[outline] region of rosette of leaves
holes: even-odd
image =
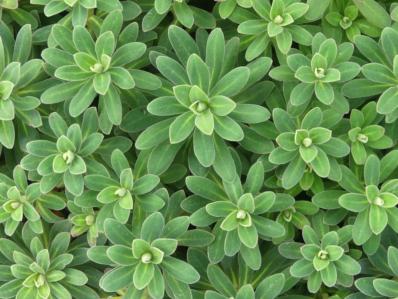
[[[236,286],[232,281],[233,278],[228,271],[234,271],[232,267],[228,267],[228,265],[219,265],[209,264],[206,272],[209,283],[216,289],[214,290],[206,290],[204,298],[207,299],[226,299],[232,297],[238,299],[251,299],[264,297],[275,298],[281,293],[285,285],[286,279],[284,273],[278,273],[267,276],[263,279],[263,275],[255,277],[250,269],[249,273],[250,278],[253,278],[254,286],[252,284],[243,282],[242,285]]]
[[[249,8],[251,8],[253,4],[251,0],[216,0],[219,2],[218,7],[218,12],[221,18],[225,19],[231,16],[231,15],[234,11],[236,7]]]
[[[376,250],[380,242],[381,233],[389,226],[396,232],[398,232],[397,218],[398,214],[398,209],[396,206],[398,203],[398,198],[396,188],[397,183],[395,179],[387,180],[388,177],[397,166],[396,158],[398,154],[393,150],[381,160],[376,155],[370,155],[367,159],[363,171],[363,182],[358,179],[351,170],[343,165],[343,177],[339,184],[349,192],[341,195],[338,200],[339,205],[345,209],[356,214],[355,220],[353,226],[352,235],[354,243],[363,246],[364,250],[370,254]]]
[[[225,141],[238,142],[243,140],[245,136],[244,132],[245,124],[254,124],[264,122],[269,118],[270,113],[266,108],[256,104],[234,102],[234,97],[241,93],[262,78],[269,69],[271,62],[270,58],[260,58],[247,66],[236,67],[236,57],[238,49],[238,40],[232,40],[225,44],[224,35],[220,29],[213,30],[208,37],[206,44],[194,41],[187,32],[176,26],[170,26],[168,32],[169,39],[179,61],[159,53],[155,60],[157,68],[168,81],[168,91],[148,104],[147,109],[150,113],[164,118],[144,130],[137,139],[136,147],[141,150],[154,149],[152,154],[162,155],[162,159],[151,159],[158,165],[148,165],[149,169],[155,169],[159,174],[168,168],[180,149],[187,143],[192,144],[193,150],[193,160],[203,168],[212,166],[218,174],[227,180],[232,180],[235,173],[235,167],[233,159]],[[199,46],[206,46],[206,53],[205,58],[201,58]]]
[[[311,202],[307,201],[299,200],[301,201],[296,201],[291,205],[286,208],[280,212],[276,219],[277,222],[284,226],[286,232],[284,236],[280,238],[273,238],[273,242],[277,244],[283,241],[290,240],[294,239],[297,230],[301,230],[307,225],[311,225],[310,216],[315,215],[319,210],[317,206]],[[278,200],[287,200],[286,197],[279,196]]]
[[[98,37],[94,40],[88,30],[81,26],[74,27],[73,31],[62,25],[53,25],[51,37],[55,40],[57,47],[46,48],[42,53],[43,58],[54,72],[54,76],[62,81],[48,89],[41,95],[41,101],[46,104],[52,104],[67,101],[69,108],[69,113],[73,118],[81,115],[93,102],[98,95],[99,97],[98,104],[102,130],[109,133],[113,125],[120,125],[122,118],[122,103],[121,92],[131,90],[136,86],[146,85],[137,83],[137,80],[154,80],[150,86],[155,85],[155,89],[161,86],[158,78],[144,71],[134,69],[134,64],[147,52],[145,43],[135,41],[138,33],[138,28],[136,22],[127,27],[121,32],[123,17],[121,11],[115,11],[107,15],[102,24]]]
[[[49,128],[52,135],[50,139],[35,140],[28,143],[26,146],[28,154],[21,161],[21,165],[25,170],[37,172],[40,178],[40,189],[42,193],[47,193],[56,187],[63,184],[66,190],[76,196],[82,194],[84,187],[83,175],[85,175],[90,168],[97,171],[101,171],[103,166],[96,161],[92,156],[98,149],[103,141],[103,135],[98,132],[98,118],[95,108],[86,110],[84,114],[82,124],[74,123],[68,127],[66,121],[56,112],[51,113],[48,119]]]
[[[75,26],[85,26],[89,13],[96,9],[107,12],[117,9],[122,9],[121,3],[117,0],[30,0],[30,4],[40,5],[44,5],[44,15],[47,17],[52,17],[60,14],[66,11],[67,12],[67,16],[71,17],[72,23]]]
[[[348,109],[348,103],[340,91],[341,84],[350,80],[357,76],[360,71],[360,67],[357,63],[349,61],[353,53],[354,49],[353,45],[347,42],[337,45],[335,40],[330,38],[328,39],[321,33],[317,33],[312,40],[312,57],[310,58],[301,53],[296,53],[288,56],[286,60],[287,64],[275,68],[270,72],[270,76],[279,81],[296,83],[291,91],[289,99],[290,103],[295,106],[308,105],[311,101],[314,95],[323,104],[329,106],[335,103],[338,107],[346,113]]]
[[[290,267],[290,274],[294,277],[307,279],[307,287],[309,292],[313,293],[317,293],[321,286],[333,287],[339,285],[347,287],[352,286],[354,276],[360,273],[361,269],[360,265],[351,255],[346,244],[351,240],[350,235],[351,231],[349,226],[340,229],[336,231],[330,231],[321,236],[313,229],[309,226],[305,226],[302,232],[303,239],[306,244],[298,243],[285,243],[281,245],[280,250],[282,254],[289,258],[299,259]],[[285,254],[289,252],[288,256]]]
[[[144,32],[150,31],[154,29],[166,18],[169,13],[172,13],[176,22],[187,28],[191,28],[194,24],[200,28],[204,28],[209,29],[216,27],[216,19],[212,14],[205,10],[200,8],[193,5],[189,5],[190,0],[152,0],[153,5],[143,17],[142,26]]]
[[[158,176],[153,174],[133,175],[134,171],[131,167],[127,159],[120,150],[114,150],[111,156],[111,166],[115,175],[109,176],[94,174],[88,175],[84,178],[85,184],[89,191],[82,194],[83,195],[76,199],[76,204],[85,207],[93,207],[98,208],[98,212],[95,221],[97,227],[102,231],[105,220],[109,218],[113,218],[124,224],[128,221],[133,210],[137,210],[137,215],[143,212],[150,213],[160,210],[165,204],[164,200],[157,190],[160,180]]]
[[[288,266],[290,266],[291,262],[279,254],[277,247],[269,246],[263,253],[263,260],[264,262],[259,270],[252,270],[237,256],[225,259],[217,264],[209,263],[207,253],[202,250],[195,248],[188,249],[187,256],[187,260],[199,273],[201,277],[199,282],[194,285],[195,295],[202,296],[206,299],[226,299],[231,297],[241,299],[246,298],[250,299],[255,298],[279,298],[278,295],[288,298],[288,294],[294,294],[293,288],[297,283],[300,280],[292,277],[289,272]],[[234,273],[245,273],[244,279],[235,280]]]
[[[349,41],[354,42],[355,37],[362,34],[375,38],[379,37],[381,32],[380,28],[371,24],[371,23],[361,16],[357,7],[350,1],[336,0],[338,1],[331,1],[328,12],[326,13],[322,24],[323,30],[337,41],[341,41],[345,36]]]
[[[32,43],[32,33],[30,25],[25,25],[17,33],[15,40],[13,40],[11,31],[5,25],[0,35],[2,41],[0,47],[0,100],[0,143],[7,148],[10,149],[14,147],[15,139],[15,131],[28,131],[30,127],[36,128],[41,126],[42,122],[40,114],[37,109],[40,104],[40,100],[36,97],[37,93],[35,89],[40,93],[43,87],[40,88],[36,83],[43,79],[42,67],[43,63],[40,59],[29,59],[31,55]]]
[[[365,63],[362,67],[362,73],[364,77],[347,82],[344,86],[343,91],[346,96],[350,98],[374,97],[380,95],[377,102],[377,113],[385,115],[387,124],[395,121],[398,117],[397,85],[398,77],[398,51],[395,46],[395,42],[398,37],[398,32],[390,27],[386,27],[382,32],[380,38],[379,43],[367,36],[358,36],[355,40],[355,44],[359,52],[371,63]]]
[[[77,237],[81,235],[86,234],[88,244],[91,246],[95,246],[98,238],[99,234],[98,228],[96,224],[96,211],[92,208],[82,208],[78,206],[72,201],[68,201],[67,206],[70,212],[69,219],[72,224],[72,227],[70,232],[72,237]]]
[[[239,24],[238,29],[238,33],[250,36],[250,42],[245,54],[246,60],[250,61],[259,56],[265,51],[270,43],[273,43],[275,48],[283,54],[286,55],[291,48],[293,42],[307,46],[311,45],[311,41],[312,37],[311,33],[302,26],[301,17],[305,15],[309,7],[308,4],[293,0],[286,1],[280,0],[274,0],[271,5],[269,1],[257,0],[253,0],[251,4],[256,14],[243,14],[241,17],[239,10],[235,14]]]
[[[387,250],[381,246],[374,256],[369,257],[369,261],[374,267],[374,271],[371,273],[366,273],[367,275],[372,274],[373,276],[362,277],[356,280],[355,283],[356,288],[363,294],[371,298],[396,298],[398,295],[398,282],[393,277],[398,275],[398,249],[393,246],[389,246]]]
[[[166,223],[162,214],[156,212],[146,217],[142,224],[140,232],[136,236],[127,227],[112,219],[106,219],[105,224],[105,234],[113,246],[98,246],[89,249],[88,254],[89,258],[98,263],[108,265],[113,265],[113,269],[103,275],[100,281],[100,287],[108,292],[122,291],[125,297],[134,296],[142,296],[147,293],[153,298],[164,298],[166,292],[171,297],[181,293],[188,298],[192,296],[189,285],[198,281],[200,277],[198,272],[188,263],[171,255],[176,252],[178,245],[189,245],[188,238],[200,246],[206,246],[214,239],[209,232],[194,230],[197,234],[188,231],[189,221],[187,216],[177,217]]]
[[[0,199],[1,203],[0,212],[0,222],[4,224],[4,230],[7,236],[12,236],[23,221],[31,230],[38,234],[43,233],[42,218],[48,222],[54,222],[61,219],[53,214],[52,210],[62,210],[65,206],[65,200],[61,197],[54,193],[50,194],[41,194],[39,183],[28,184],[28,180],[24,171],[20,166],[16,166],[13,171],[13,177],[12,179],[3,174],[0,174]]]
[[[43,238],[44,235],[38,236],[29,230],[24,228],[22,232],[23,241],[21,242],[3,238],[0,240],[1,248],[0,250],[4,264],[2,266],[2,273],[7,279],[0,287],[0,298],[39,298],[44,299],[57,298],[98,299],[99,297],[94,290],[86,285],[88,281],[88,277],[83,271],[79,269],[79,263],[86,261],[85,252],[79,252],[72,249],[70,234],[66,232],[57,232],[57,229],[52,229],[50,235],[46,235],[47,239]]]
[[[300,182],[303,178],[306,171],[308,171],[322,178],[329,178],[336,181],[341,180],[341,172],[336,158],[340,158],[349,154],[349,147],[341,138],[332,137],[332,130],[322,127],[323,120],[328,114],[324,112],[318,107],[311,110],[304,115],[299,123],[288,113],[279,108],[273,110],[273,120],[276,128],[280,133],[276,139],[277,147],[273,150],[269,156],[269,160],[272,164],[279,165],[287,165],[281,174],[280,178],[282,187],[286,189],[290,189]]]
[[[261,192],[264,179],[264,169],[261,162],[256,162],[250,169],[245,183],[242,187],[241,180],[237,177],[232,183],[226,182],[216,182],[204,177],[195,176],[187,177],[186,184],[189,190],[194,193],[194,197],[188,198],[183,203],[183,207],[189,210],[193,201],[201,201],[203,206],[192,213],[191,217],[191,223],[199,227],[215,223],[213,232],[217,237],[216,241],[209,246],[209,257],[212,263],[216,263],[226,256],[233,256],[239,253],[247,265],[252,269],[258,270],[261,265],[261,256],[259,246],[259,239],[269,240],[272,238],[278,238],[284,236],[285,230],[283,226],[275,221],[269,218],[266,213],[272,211],[274,205],[276,201],[276,195],[271,191]],[[279,206],[282,210],[284,205],[288,207],[293,199],[285,201]]]
[[[351,128],[348,132],[349,141],[351,142],[351,154],[356,164],[363,165],[369,155],[375,151],[389,148],[393,146],[393,141],[390,137],[385,135],[385,128],[378,124],[382,119],[376,112],[376,102],[370,102],[364,106],[361,110],[355,109],[351,110],[350,119],[350,124]]]

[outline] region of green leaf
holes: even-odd
[[[392,246],[391,245],[388,249],[388,262],[389,266],[395,275],[398,273],[398,249]]]
[[[221,78],[211,90],[211,95],[222,95],[227,97],[231,97],[239,93],[246,85],[249,79],[250,73],[249,69],[246,67],[237,67],[226,74]]]
[[[361,13],[366,19],[368,22],[380,28],[384,28],[389,26],[391,21],[390,17],[383,7],[375,1],[373,0],[353,0],[353,2],[358,8]]]
[[[195,114],[190,111],[188,111],[176,117],[170,125],[169,134],[169,138],[171,143],[174,144],[179,143],[183,141],[189,137],[194,129],[195,125]]]
[[[369,224],[371,229],[373,233],[377,235],[381,233],[385,228],[387,225],[388,221],[388,217],[386,212],[385,209],[374,204],[373,203],[370,207],[369,216]]]
[[[195,130],[193,136],[193,147],[194,153],[200,164],[204,166],[204,167],[208,167],[212,165],[214,163],[215,157],[215,148],[213,138],[212,136],[209,136],[202,133],[198,130]]]
[[[194,123],[197,129],[198,128],[203,134],[208,135],[212,135],[215,127],[214,124],[214,117],[212,113],[208,110],[205,110],[205,111],[195,116],[195,121]]]
[[[282,273],[278,273],[267,277],[258,285],[255,292],[256,298],[265,299],[272,299],[277,297],[282,291],[285,285],[286,279],[285,280],[285,275]]]
[[[369,202],[367,200],[366,196],[362,194],[352,193],[348,193],[339,197],[338,202],[342,207],[350,211],[359,213],[363,211],[369,206]]]
[[[385,296],[390,297],[394,297],[398,296],[398,282],[395,281],[382,278],[378,278],[373,281],[373,285],[377,292],[382,295]]]
[[[186,65],[189,57],[193,54],[199,54],[199,50],[195,42],[189,34],[183,29],[177,26],[171,25],[168,29],[168,36],[171,44],[179,59],[183,65]],[[186,4],[176,3],[174,7],[176,12],[188,13],[183,17],[186,19],[186,23],[182,25],[190,28],[193,24],[193,18],[192,13],[189,8],[187,8]],[[177,18],[181,21],[178,16],[177,14]]]
[[[311,160],[311,165],[316,174],[321,177],[326,177],[329,175],[330,171],[330,163],[328,158],[326,154],[323,150],[319,149],[318,148],[318,153],[314,160],[312,162]]]
[[[214,127],[216,133],[221,137],[226,140],[231,141],[239,141],[243,139],[244,135],[244,133],[242,129],[237,122],[236,122],[231,118],[227,116],[223,117],[215,116],[215,120]]]
[[[229,296],[234,296],[235,292],[235,289],[231,281],[228,277],[222,270],[219,266],[210,264],[207,268],[207,275],[211,283],[216,290],[223,294],[227,294]]]
[[[304,161],[301,158],[297,157],[292,161],[291,161],[283,173],[282,178],[282,185],[285,189],[289,189],[295,186],[301,179],[304,174],[304,172],[306,165]]]
[[[139,290],[141,290],[145,288],[150,282],[153,278],[154,274],[154,265],[151,263],[147,263],[147,264],[140,262],[135,269],[133,277],[133,282],[135,287]]]
[[[128,286],[131,282],[133,278],[133,274],[134,268],[130,266],[126,266],[124,267],[118,267],[113,269],[105,274],[100,280],[99,284],[103,290],[110,292],[115,292],[120,289]]]
[[[162,269],[163,269],[170,275],[179,281],[187,284],[191,284],[196,282],[199,280],[200,276],[198,272],[189,264],[173,257],[164,257],[164,259],[161,265]]]
[[[332,103],[334,100],[334,91],[332,86],[330,83],[318,81],[315,85],[315,94],[316,96],[323,104],[328,105],[332,104]]]
[[[290,274],[294,277],[302,278],[303,277],[307,277],[313,273],[314,271],[315,270],[311,261],[308,261],[304,259],[303,259],[296,261],[290,268]]]
[[[111,81],[111,74],[108,72],[104,72],[106,73],[96,74],[94,77],[93,83],[94,89],[97,93],[101,95],[105,95],[108,92]]]
[[[169,80],[176,85],[180,85],[189,83],[189,79],[182,65],[173,59],[165,56],[159,56],[156,60],[156,65],[162,75],[164,76]]]
[[[69,111],[70,115],[74,117],[78,116],[84,112],[91,104],[95,98],[96,94],[93,84],[91,81],[87,81],[84,85],[81,86],[79,90],[73,97],[70,103],[69,107]]]
[[[328,266],[320,272],[321,274],[322,280],[325,285],[329,287],[331,287],[335,285],[337,281],[337,273],[336,268],[334,264],[331,264]]]

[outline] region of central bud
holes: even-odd
[[[10,204],[11,208],[15,210],[19,208],[21,205],[21,203],[15,201]]]
[[[127,190],[124,188],[120,188],[118,189],[113,193],[119,197],[123,197],[127,194]]]
[[[85,217],[85,221],[86,225],[90,226],[94,224],[95,218],[93,215],[88,215]]]
[[[203,112],[208,109],[208,105],[207,104],[203,102],[199,102],[196,107],[196,111],[199,113]]]
[[[368,137],[364,134],[358,134],[357,139],[359,142],[364,143],[364,144],[368,142]]]
[[[378,197],[376,197],[375,201],[374,199],[374,204],[381,207],[384,205],[384,200],[382,198]]]
[[[247,215],[246,211],[242,210],[238,210],[238,212],[236,214],[236,219],[240,220],[244,220],[245,219]]]
[[[308,137],[307,137],[303,139],[302,143],[304,147],[310,147],[312,144],[312,139]]]
[[[342,18],[339,24],[341,28],[346,29],[348,29],[352,24],[352,20],[351,22],[350,18],[345,16],[345,17]]]
[[[320,250],[317,255],[318,258],[322,260],[326,260],[328,257],[328,252],[324,250]]]
[[[98,73],[102,73],[104,70],[104,68],[102,64],[100,63],[96,63],[90,67],[90,70],[93,72]]]
[[[273,22],[278,25],[282,24],[284,20],[282,16],[278,15],[274,18]]]
[[[294,208],[290,208],[292,209],[285,210],[282,215],[283,219],[287,222],[290,222],[292,219],[293,215],[295,211],[295,209]]]
[[[141,261],[146,264],[150,263],[152,259],[152,254],[150,253],[144,253],[141,257]]]
[[[63,154],[62,157],[66,163],[68,165],[72,163],[74,159],[75,156],[74,153],[69,150]]]
[[[350,21],[349,17],[345,17],[347,16],[343,17],[342,22],[347,23],[351,22]]]
[[[314,73],[316,78],[320,79],[325,77],[325,69],[323,68],[315,68]]]
[[[42,287],[45,283],[45,279],[44,275],[41,274],[40,273],[34,281],[36,287],[38,288]]]

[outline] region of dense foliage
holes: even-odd
[[[398,298],[398,1],[381,0],[0,0],[0,298],[33,299],[275,299],[343,299]]]

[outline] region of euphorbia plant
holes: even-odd
[[[351,154],[356,164],[363,165],[365,162],[369,154],[378,149],[384,149],[389,148],[393,145],[393,141],[389,136],[385,135],[385,128],[378,124],[381,120],[376,111],[376,102],[370,102],[360,110],[355,109],[351,110],[350,121],[351,130],[348,133],[349,140],[351,144]]]
[[[287,165],[284,169],[281,179],[282,186],[287,189],[294,187],[303,177],[307,167],[318,176],[323,178],[328,177],[337,181],[341,180],[341,175],[336,158],[343,157],[349,153],[349,147],[345,142],[338,138],[332,136],[332,130],[322,127],[324,115],[320,108],[314,108],[304,116],[299,124],[285,111],[281,109],[275,109],[273,113],[273,117],[276,128],[280,133],[276,139],[278,147],[273,150],[269,156],[269,161],[276,165]]]
[[[29,184],[25,171],[20,166],[16,166],[13,171],[13,179],[3,175],[0,176],[0,199],[1,203],[0,212],[0,222],[4,224],[4,230],[7,236],[12,236],[20,225],[24,222],[31,230],[38,234],[43,233],[42,219],[49,222],[55,222],[61,220],[53,211],[62,210],[65,206],[65,199],[55,193],[41,194],[40,189],[40,185],[36,183]]]
[[[52,36],[58,47],[51,47],[43,51],[42,55],[45,61],[50,65],[55,77],[62,81],[45,91],[41,97],[41,101],[46,104],[53,104],[68,100],[69,106],[69,113],[73,118],[81,115],[93,102],[95,98],[99,95],[99,109],[101,120],[110,123],[110,127],[121,124],[123,110],[122,106],[121,91],[133,89],[136,85],[134,78],[154,80],[154,84],[160,86],[156,81],[156,77],[146,77],[146,72],[133,69],[133,63],[145,54],[146,47],[144,43],[135,41],[134,35],[130,35],[128,40],[120,38],[132,32],[121,32],[119,24],[123,21],[122,13],[117,10],[107,16],[103,22],[99,34],[95,40],[88,30],[82,26],[77,26],[72,30],[62,25],[55,25],[52,29]],[[107,132],[109,125],[102,123],[101,128]]]
[[[29,59],[32,51],[32,31],[30,25],[25,25],[19,31],[15,40],[0,44],[0,123],[0,143],[7,148],[13,148],[15,141],[15,132],[18,127],[20,131],[29,130],[29,127],[37,128],[42,125],[41,115],[36,109],[41,104],[36,94],[35,88],[42,92],[43,88],[36,85],[43,75],[43,61],[40,59]],[[7,27],[4,28],[3,37],[11,33]]]
[[[264,174],[264,170],[261,162],[257,162],[250,170],[245,184],[243,186],[237,177],[232,183],[223,181],[221,187],[215,182],[203,177],[187,177],[186,183],[188,187],[195,195],[206,199],[207,204],[194,212],[191,217],[191,222],[195,225],[200,226],[216,222],[213,232],[217,236],[217,240],[209,247],[209,256],[210,260],[216,262],[225,256],[233,256],[239,253],[245,261],[248,266],[253,269],[258,269],[261,264],[261,255],[259,249],[259,239],[265,239],[276,238],[284,236],[285,230],[282,225],[267,217],[266,213],[278,209],[273,207],[278,198],[272,191],[262,191],[262,183]],[[188,209],[191,200],[187,199],[186,205]],[[204,214],[208,214],[207,218]]]
[[[290,271],[293,277],[304,277],[308,278],[307,283],[308,290],[312,293],[316,293],[323,283],[328,287],[332,287],[339,284],[346,286],[352,285],[353,281],[353,276],[358,274],[361,269],[360,264],[353,258],[345,252],[344,246],[347,241],[345,236],[346,232],[343,227],[339,232],[331,231],[321,237],[309,226],[305,226],[303,230],[303,237],[305,244],[299,246],[290,244],[293,247],[292,250],[298,250],[301,258],[291,266]],[[285,243],[282,248],[282,252],[287,249],[289,243]]]
[[[117,0],[30,0],[30,4],[44,5],[44,13],[46,17],[51,17],[57,15],[66,11],[68,15],[72,18],[72,23],[75,27],[79,25],[83,26],[86,24],[89,13],[95,9],[97,9],[109,12],[115,9],[122,9],[121,3]]]
[[[80,264],[85,264],[83,252],[73,251],[70,234],[64,231],[62,225],[51,229],[52,236],[50,240],[43,239],[42,235],[37,235],[25,227],[22,232],[23,241],[14,241],[4,238],[0,239],[1,248],[0,250],[3,262],[2,274],[8,276],[8,280],[0,286],[0,296],[3,298],[40,298],[44,299],[57,298],[84,298],[95,299],[99,298],[95,291],[91,288],[87,286],[88,277],[82,270],[78,269]],[[78,261],[79,257],[84,259]]]
[[[49,140],[36,140],[27,144],[27,150],[29,154],[25,156],[21,162],[22,167],[27,170],[36,172],[41,176],[40,181],[40,188],[41,192],[46,193],[52,190],[58,185],[63,184],[68,191],[76,196],[82,194],[84,186],[83,175],[90,172],[90,168],[94,169],[98,169],[98,162],[93,158],[93,154],[99,149],[103,140],[103,135],[97,132],[98,128],[98,117],[95,109],[87,109],[83,117],[82,124],[75,123],[68,127],[65,121],[60,115],[55,112],[50,115],[49,120],[49,126],[53,134]],[[130,147],[128,140],[127,147]]]
[[[321,33],[317,33],[312,40],[312,54],[310,58],[301,53],[297,53],[287,56],[286,61],[287,64],[277,67],[270,72],[270,76],[275,79],[286,82],[292,81],[295,85],[290,94],[290,103],[295,106],[307,106],[311,101],[314,96],[323,104],[328,106],[334,103],[342,110],[347,109],[347,101],[341,93],[341,84],[350,80],[357,76],[360,71],[360,66],[356,63],[349,61],[355,49],[351,43],[343,43],[338,46],[334,39],[328,39]]]
[[[288,1],[276,0],[271,4],[267,1],[257,0],[253,0],[252,3],[253,8],[256,13],[254,17],[250,16],[248,20],[244,16],[237,29],[240,34],[249,35],[253,38],[246,51],[245,58],[250,61],[259,56],[263,53],[271,42],[275,45],[275,48],[285,55],[290,51],[293,41],[306,46],[311,45],[311,33],[304,28],[296,24],[300,24],[300,18],[305,15],[308,9],[308,5],[299,1]]]
[[[367,63],[362,66],[362,73],[364,77],[347,82],[344,87],[343,91],[349,98],[356,98],[380,95],[377,102],[377,112],[385,116],[387,122],[392,122],[396,120],[398,116],[398,105],[396,100],[397,88],[398,69],[397,65],[398,61],[397,57],[398,53],[394,46],[395,41],[398,36],[398,32],[394,29],[389,27],[384,29],[381,34],[379,43],[366,36],[361,36],[355,39],[355,43],[359,51],[370,63]]]
[[[114,150],[111,156],[111,165],[116,176],[108,176],[96,174],[87,175],[85,178],[85,184],[89,191],[84,193],[76,199],[76,204],[85,207],[98,207],[98,213],[95,222],[99,230],[103,232],[103,226],[106,219],[110,218],[114,218],[122,223],[126,223],[129,219],[134,207],[137,206],[138,214],[143,211],[148,212],[153,212],[161,209],[164,205],[164,201],[161,196],[156,193],[156,188],[159,184],[160,180],[158,176],[151,174],[146,174],[136,178],[126,158],[120,150]],[[94,195],[95,201],[92,200]]]
[[[100,263],[111,264],[115,264],[115,268],[105,274],[100,281],[100,285],[104,290],[112,292],[126,288],[125,296],[129,296],[133,294],[140,296],[147,292],[153,298],[163,298],[166,290],[169,294],[178,294],[180,288],[186,289],[186,285],[194,283],[199,280],[199,274],[191,265],[173,256],[179,244],[179,240],[187,231],[189,223],[186,218],[176,218],[169,222],[165,223],[163,216],[159,213],[153,213],[148,216],[142,224],[140,235],[136,236],[126,227],[119,223],[115,220],[109,219],[105,222],[105,233],[113,245],[106,247],[94,247],[89,250],[88,255],[92,260]],[[207,242],[205,240],[202,245],[205,246]],[[167,284],[168,289],[164,290]]]
[[[223,32],[218,29],[213,30],[208,37],[206,44],[206,54],[201,57],[198,44],[181,28],[174,26],[170,26],[168,32],[169,39],[177,56],[179,61],[158,53],[153,53],[156,66],[164,77],[168,80],[169,91],[150,102],[147,108],[151,114],[165,118],[149,127],[139,135],[136,144],[137,148],[144,150],[151,149],[155,151],[170,151],[170,159],[174,158],[183,144],[192,141],[194,157],[203,167],[213,167],[218,174],[228,180],[233,179],[234,165],[225,141],[238,142],[244,139],[243,124],[262,123],[270,117],[267,109],[258,105],[246,103],[236,103],[233,98],[262,78],[268,70],[271,63],[270,59],[259,59],[247,66],[236,67],[234,61],[224,61],[224,56],[230,51],[238,51],[235,41],[225,42]],[[247,117],[249,111],[253,113],[253,117]]]
[[[345,169],[345,174],[341,183],[340,183],[349,193],[344,194],[339,197],[338,202],[343,208],[357,214],[353,227],[353,241],[357,244],[361,245],[367,242],[370,247],[375,248],[374,243],[378,244],[380,241],[380,235],[388,225],[396,231],[398,231],[396,217],[398,213],[398,197],[396,194],[396,184],[395,180],[386,180],[391,172],[390,165],[386,165],[385,162],[389,163],[389,158],[382,161],[374,154],[368,157],[364,166],[363,183],[358,180],[350,174],[349,170]]]
[[[195,25],[201,28],[214,28],[216,23],[214,16],[205,10],[199,8],[191,5],[189,5],[189,0],[151,0],[153,7],[144,15],[142,23],[143,31],[149,31],[154,29],[166,18],[169,13],[172,13],[177,22],[181,23],[184,27],[191,28]]]

